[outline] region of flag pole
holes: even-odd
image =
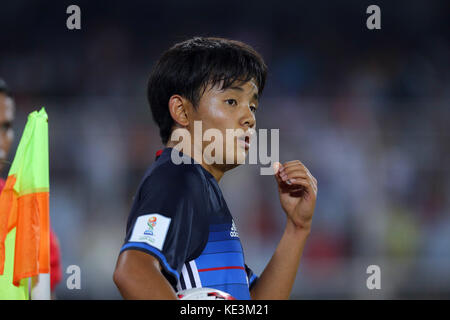
[[[51,299],[50,278],[50,274],[48,273],[44,274],[44,273],[39,274],[39,275],[32,277],[31,281],[31,293],[30,291],[31,300],[49,300]]]

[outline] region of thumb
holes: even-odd
[[[276,162],[273,164],[274,174],[275,178],[279,186],[281,186],[282,182],[283,182],[280,176],[280,169],[282,168],[282,164],[280,162]]]

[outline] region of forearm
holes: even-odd
[[[298,230],[288,222],[284,233],[270,261],[256,283],[251,292],[251,297],[258,300],[267,299],[273,300],[284,299],[288,299],[294,283],[305,244],[309,234],[310,230]]]

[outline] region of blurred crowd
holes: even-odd
[[[81,290],[68,290],[64,280],[55,291],[59,299],[114,299],[120,296],[112,281],[112,273],[125,233],[126,221],[134,194],[145,171],[162,145],[146,101],[146,82],[152,66],[162,52],[174,43],[196,35],[227,37],[247,42],[262,54],[269,68],[267,83],[257,115],[257,128],[280,129],[280,161],[302,160],[318,180],[319,191],[312,232],[308,240],[292,295],[293,299],[334,298],[409,298],[450,297],[450,134],[449,36],[445,14],[449,8],[445,1],[382,4],[382,30],[370,31],[365,27],[365,4],[358,0],[332,4],[324,1],[243,3],[231,1],[222,8],[205,1],[179,3],[174,1],[153,3],[143,2],[78,1],[82,14],[82,30],[67,31],[65,9],[70,3],[46,1],[13,1],[2,4],[1,20],[0,75],[11,87],[17,105],[16,146],[29,113],[45,105],[49,118],[50,146],[50,210],[52,227],[59,236],[64,271],[70,264],[81,267]],[[284,228],[285,216],[280,206],[274,177],[259,175],[259,165],[243,165],[227,174],[220,183],[239,230],[247,262],[259,274],[269,260]],[[368,265],[379,265],[381,270],[381,290],[367,290]]]

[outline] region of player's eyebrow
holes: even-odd
[[[241,87],[235,86],[231,86],[233,87],[229,87],[228,89],[237,90],[237,91],[241,91],[241,92],[245,90]],[[257,101],[259,101],[259,96],[257,92],[255,92],[253,96],[253,99]]]

